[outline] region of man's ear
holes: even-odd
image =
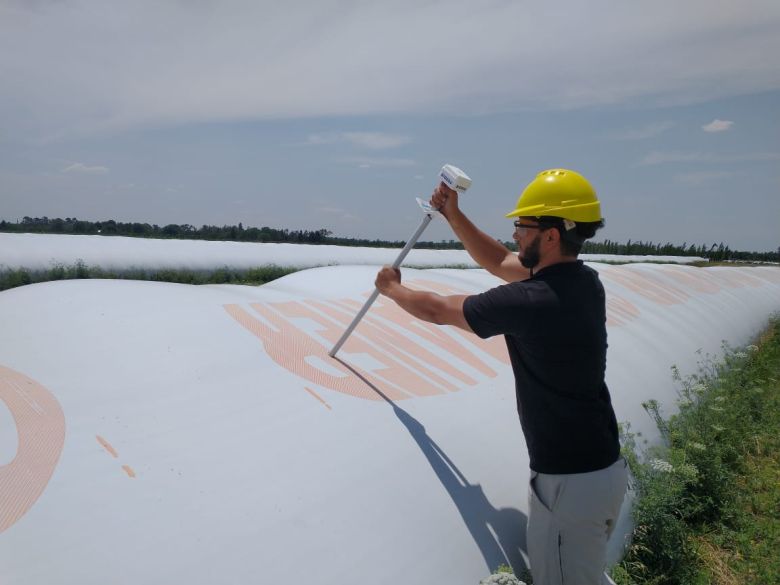
[[[545,231],[543,235],[544,244],[552,250],[558,250],[562,251],[562,236],[560,231],[556,228],[552,228]]]

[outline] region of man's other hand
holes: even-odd
[[[389,291],[392,287],[401,283],[401,270],[390,266],[384,266],[378,273],[375,282],[376,288],[383,294],[387,295]]]

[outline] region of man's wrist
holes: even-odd
[[[392,282],[387,286],[383,292],[383,294],[393,300],[395,300],[402,292],[404,288],[400,282]]]
[[[445,218],[451,226],[457,224],[464,215],[462,211],[457,207],[448,212],[446,215],[444,215]]]

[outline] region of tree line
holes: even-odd
[[[170,239],[193,239],[223,241],[321,243],[331,234],[328,230],[299,230],[277,229],[268,227],[256,228],[246,228],[240,223],[236,226],[216,226],[204,225],[199,228],[188,224],[169,224],[161,227],[155,224],[109,220],[92,222],[73,218],[33,218],[26,216],[19,222],[13,223],[2,220],[0,224],[0,231],[9,232],[92,235],[108,235]]]
[[[350,238],[334,236],[330,230],[324,228],[315,230],[292,230],[267,227],[244,227],[242,223],[222,226],[204,225],[198,227],[188,224],[170,224],[163,226],[146,223],[109,220],[92,222],[75,218],[33,218],[25,216],[21,221],[11,222],[0,220],[0,232],[130,236],[135,237],[276,243],[297,243],[371,247],[402,247],[405,242],[374,239]],[[702,257],[712,261],[725,261],[734,260],[776,262],[780,261],[780,246],[776,251],[768,252],[736,251],[722,242],[709,244],[687,244],[658,243],[629,240],[626,244],[607,240],[599,242],[589,241],[585,243],[582,252],[592,254],[689,256]],[[431,249],[464,249],[458,240],[443,240],[438,242],[418,242],[415,247]],[[514,242],[502,242],[509,247],[515,249]]]
[[[780,261],[780,247],[774,252],[753,252],[733,250],[722,242],[710,244],[690,244],[675,245],[668,242],[664,244],[629,240],[625,243],[619,243],[607,239],[602,242],[586,241],[581,252],[595,254],[637,255],[672,256],[693,256],[706,258],[711,261],[727,261],[732,260],[776,262]]]

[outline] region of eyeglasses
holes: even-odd
[[[523,224],[518,220],[513,222],[516,233],[521,237],[525,236],[528,230],[533,229],[539,229],[541,230],[548,229],[552,226],[541,224]]]

